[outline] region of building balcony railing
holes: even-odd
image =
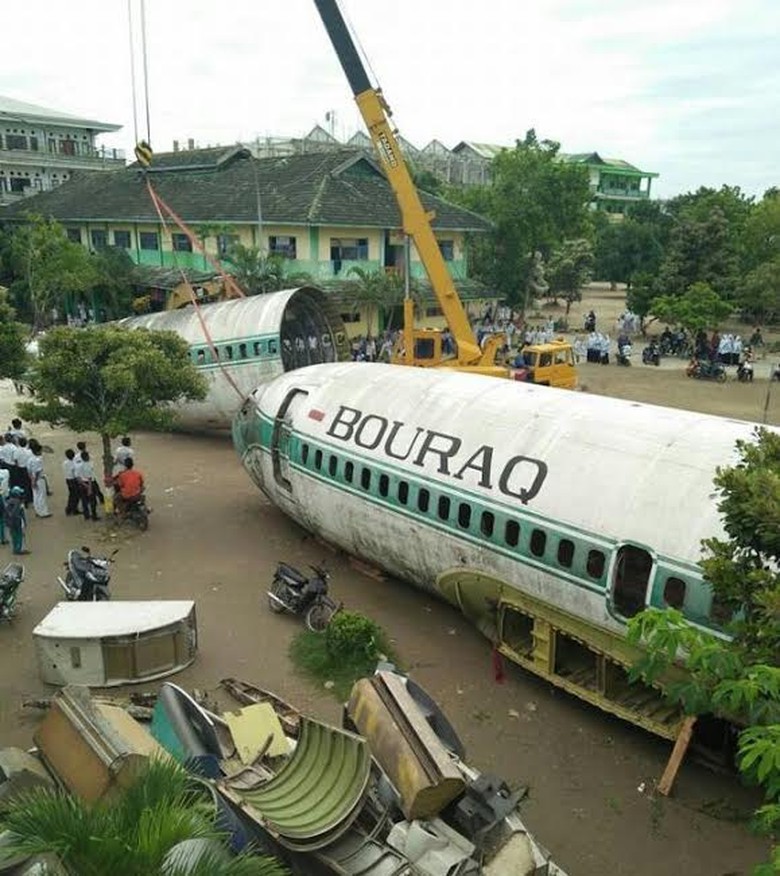
[[[102,147],[90,147],[78,143],[78,150],[70,151],[57,146],[37,149],[23,148],[8,148],[7,144],[4,139],[0,136],[0,161],[18,161],[23,163],[42,164],[47,164],[63,162],[67,164],[82,164],[98,166],[107,163],[125,165],[125,151],[121,149]]]
[[[358,276],[352,270],[353,266],[369,273],[380,270],[393,271],[400,269],[381,267],[379,260],[323,260],[319,261],[291,259],[285,263],[287,276],[308,275],[314,281],[331,281],[336,279],[348,281],[358,281]],[[200,271],[213,271],[212,264],[199,253],[163,251],[159,250],[129,250],[129,254],[136,264],[150,266],[178,268]],[[467,280],[466,262],[461,259],[445,262],[454,280]],[[426,279],[427,276],[423,265],[418,262],[411,262],[411,276],[415,279]],[[231,270],[228,259],[223,259],[225,270]]]
[[[609,188],[610,189],[597,189],[593,192],[595,197],[601,199],[608,199],[613,198],[623,200],[631,199],[640,200],[649,198],[649,192],[645,190]]]

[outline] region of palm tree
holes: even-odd
[[[232,267],[232,272],[239,286],[249,295],[263,294],[310,283],[312,277],[302,272],[291,272],[288,267],[294,263],[280,255],[274,254],[266,255],[258,248],[235,244],[230,251],[227,259]]]
[[[13,854],[55,854],[69,872],[83,876],[104,876],[111,873],[126,876],[285,876],[287,870],[274,859],[258,856],[226,857],[223,847],[216,843],[209,844],[197,865],[187,865],[169,854],[177,844],[190,839],[217,840],[220,836],[214,822],[214,809],[204,788],[196,783],[178,764],[168,759],[151,759],[132,785],[115,797],[91,805],[58,790],[35,788],[16,797],[0,815],[0,830],[7,831],[4,853]]]
[[[367,270],[353,265],[348,271],[348,275],[354,275],[357,279],[344,283],[343,292],[366,307],[366,324],[372,326],[373,316],[378,313],[384,318],[384,329],[391,329],[393,309],[403,302],[404,294],[404,281],[402,276],[395,272],[388,272],[382,269]],[[421,293],[416,283],[412,281],[410,287],[410,293],[417,306],[421,306]]]

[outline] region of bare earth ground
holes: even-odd
[[[263,594],[278,558],[300,566],[326,559],[333,571],[333,593],[349,607],[372,616],[392,635],[405,666],[442,705],[461,734],[474,765],[532,789],[525,811],[530,827],[572,876],[645,876],[682,873],[705,876],[745,874],[766,855],[767,842],[750,834],[740,819],[758,800],[733,777],[717,775],[689,761],[683,765],[671,800],[651,794],[670,752],[669,744],[607,716],[509,665],[503,685],[495,682],[488,644],[453,610],[398,582],[376,580],[355,570],[344,557],[330,553],[268,503],[248,482],[226,437],[136,435],[137,462],[147,476],[153,515],[148,533],[121,533],[113,580],[114,598],[196,598],[201,650],[195,664],[175,679],[184,685],[213,691],[219,679],[232,674],[272,689],[323,719],[339,722],[340,706],[330,695],[292,674],[286,648],[299,627],[297,620],[270,614]],[[37,675],[31,630],[60,598],[55,578],[68,548],[85,543],[106,550],[112,541],[104,524],[64,517],[60,461],[74,435],[41,425],[33,431],[55,454],[45,458],[53,489],[54,518],[32,521],[23,597],[14,625],[0,628],[0,743],[29,746],[38,715],[20,706],[24,697],[47,694]],[[715,385],[687,380],[675,369],[584,366],[581,378],[591,391],[757,419],[768,383]],[[0,425],[10,420],[15,399],[8,383],[0,385]],[[771,399],[769,422],[780,423],[780,399]]]

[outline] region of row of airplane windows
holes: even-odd
[[[344,461],[334,454],[328,454],[326,459],[322,450],[316,449],[312,455],[309,443],[302,443],[301,460],[304,466],[311,465],[317,472],[326,472],[332,478],[338,477],[339,463],[343,462],[341,475],[346,483],[358,485],[367,492],[375,491],[381,498],[394,500],[404,507],[415,507],[420,512],[441,521],[516,549],[521,545],[521,524],[513,518],[497,519],[493,511],[476,509],[467,500],[455,500],[443,492],[437,495],[425,487],[412,485],[402,478],[392,485],[388,474],[375,472],[365,465],[356,466],[351,460]],[[577,547],[571,539],[559,536],[554,550],[546,531],[536,526],[527,533],[527,549],[534,558],[547,562],[555,561],[560,568],[570,570],[575,562]],[[606,555],[600,550],[585,546],[587,550],[584,567],[589,579],[601,582],[606,566]]]
[[[466,500],[454,500],[444,492],[434,496],[428,488],[410,484],[407,480],[393,478],[393,484],[388,474],[375,472],[366,465],[359,465],[330,453],[326,454],[320,449],[313,450],[307,442],[301,444],[301,463],[335,479],[340,475],[347,484],[358,486],[366,492],[374,492],[382,498],[394,501],[405,507],[415,507],[420,512],[443,522],[515,549],[521,549],[521,524],[512,517],[497,520],[494,512],[475,508]],[[527,551],[538,560],[571,571],[577,557],[578,544],[566,537],[548,538],[548,533],[537,525],[532,527],[527,535]],[[662,597],[664,605],[683,611],[686,598],[687,582],[676,575],[666,575]],[[607,565],[607,557],[603,551],[586,545],[579,545],[579,550],[586,550],[584,570],[588,577],[597,583],[602,581]],[[624,602],[626,616],[633,616],[646,603],[643,596],[629,609],[630,600]],[[645,550],[626,545],[621,550],[645,554]],[[717,606],[713,604],[712,619],[721,622]]]
[[[216,344],[212,347],[208,346],[189,348],[189,358],[197,365],[211,364],[220,361],[237,361],[266,356],[273,356],[278,355],[278,342],[275,338],[264,341],[244,342],[236,343]]]

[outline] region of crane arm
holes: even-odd
[[[474,365],[482,360],[483,356],[430,224],[431,215],[426,212],[402,155],[390,118],[391,113],[379,89],[373,87],[346,25],[336,0],[314,0],[316,6],[354,95],[358,107],[397,201],[401,214],[403,231],[411,237],[431,283],[431,287],[457,345],[457,362],[462,365]],[[407,356],[411,353],[407,344]]]

